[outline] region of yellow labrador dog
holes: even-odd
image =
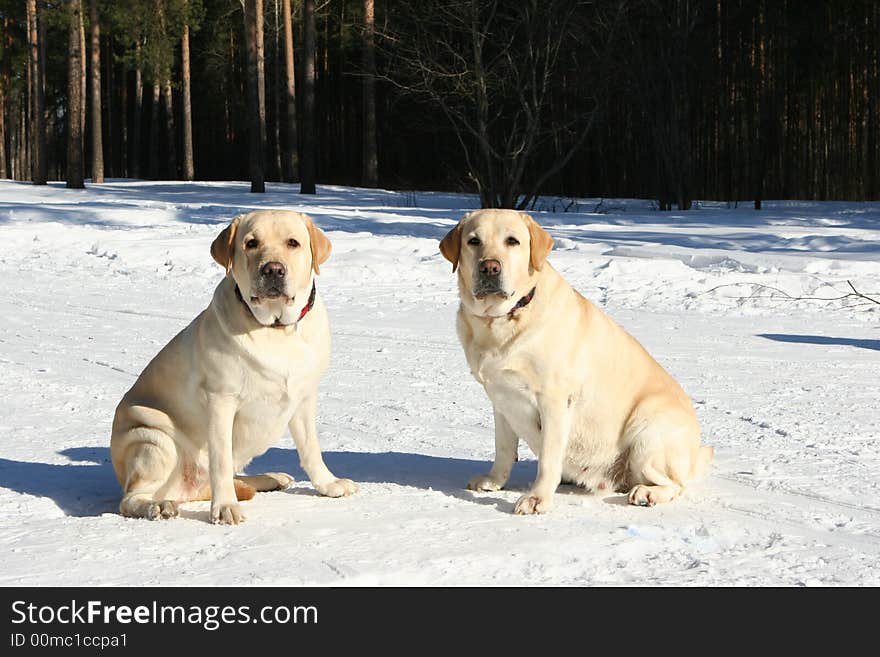
[[[245,519],[237,501],[251,499],[255,493],[283,488],[292,482],[290,475],[275,473],[245,477],[234,474],[278,440],[288,426],[295,441],[301,464],[319,493],[335,498],[356,492],[353,481],[335,478],[323,461],[316,433],[316,399],[318,382],[329,362],[330,342],[328,315],[315,287],[315,276],[332,249],[328,239],[305,214],[287,211],[256,211],[236,217],[214,240],[210,253],[228,274],[215,290],[211,304],[157,354],[118,405],[112,427],[111,452],[113,466],[125,493],[119,507],[122,515],[155,519],[177,516],[179,502],[210,499],[213,523],[237,524]]]
[[[528,214],[510,210],[481,210],[466,215],[441,241],[440,250],[458,272],[460,303],[456,326],[472,375],[484,386],[494,408],[496,457],[490,473],[473,478],[467,487],[477,491],[496,491],[505,485],[517,456],[518,438],[522,438],[539,458],[537,479],[515,505],[515,514],[535,514],[549,510],[557,487],[563,480],[589,489],[628,492],[629,503],[646,506],[670,501],[679,495],[686,483],[700,476],[712,460],[712,448],[700,446],[700,429],[689,398],[673,378],[628,333],[572,288],[546,260],[554,241]]]

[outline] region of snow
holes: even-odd
[[[848,279],[862,293],[880,292],[880,203],[765,202],[763,211],[703,202],[690,212],[655,212],[644,199],[541,199],[532,215],[557,238],[551,261],[568,280],[636,336],[690,393],[716,459],[708,478],[671,504],[647,509],[627,506],[620,495],[600,497],[563,486],[549,515],[513,517],[512,505],[535,475],[536,459],[524,444],[509,489],[480,495],[463,489],[470,476],[487,471],[494,452],[490,401],[468,371],[454,328],[457,293],[450,265],[438,254],[437,241],[477,201],[473,196],[321,186],[314,198],[298,195],[296,186],[269,184],[265,195],[251,195],[247,183],[176,183],[118,180],[80,190],[0,180],[0,267],[5,293],[0,299],[0,388],[5,408],[0,419],[1,585],[880,585],[880,434],[877,408],[880,355],[880,306],[850,297],[828,302],[849,292]],[[362,490],[350,499],[326,499],[315,494],[300,467],[289,435],[251,465],[248,472],[287,471],[298,480],[288,491],[263,494],[244,504],[248,522],[234,528],[207,524],[208,503],[186,503],[180,519],[158,522],[120,518],[116,511],[120,492],[109,461],[109,431],[115,405],[151,357],[207,304],[223,273],[208,254],[211,240],[235,214],[256,207],[290,208],[310,213],[335,245],[317,284],[332,317],[333,358],[320,389],[318,429],[326,461],[335,474],[356,479]]]

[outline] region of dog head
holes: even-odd
[[[440,251],[453,265],[453,272],[457,270],[461,299],[466,308],[475,314],[487,316],[502,316],[509,312],[522,296],[526,295],[534,285],[536,273],[540,271],[553,245],[553,238],[526,213],[512,210],[484,209],[467,214],[440,242]]]
[[[307,215],[293,211],[267,210],[238,215],[217,237],[211,245],[211,255],[234,279],[244,300],[257,320],[264,325],[292,324],[296,322],[310,295],[312,284],[312,272],[320,274],[320,266],[330,255],[331,243],[321,230],[316,227]]]

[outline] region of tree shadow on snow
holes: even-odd
[[[75,517],[93,517],[117,512],[121,493],[111,462],[109,448],[100,446],[67,448],[59,452],[73,463],[56,464],[22,461],[0,458],[0,486],[23,494],[51,498],[65,515]],[[397,452],[373,453],[370,452],[323,452],[326,464],[338,476],[365,483],[385,483],[428,490],[434,490],[458,499],[494,507],[503,512],[512,512],[513,504],[497,494],[476,494],[464,489],[470,477],[489,472],[492,462]],[[290,473],[297,481],[293,494],[316,494],[308,482],[308,477],[300,466],[296,449],[272,448],[252,462],[246,469],[247,473],[280,471]],[[536,475],[536,461],[526,461],[515,464],[507,489],[525,491]]]
[[[77,517],[99,516],[105,513],[117,512],[121,491],[112,467],[109,447],[77,447],[62,450],[58,453],[75,462],[63,464],[20,461],[0,458],[0,486],[23,494],[51,498],[66,515]]]
[[[868,339],[859,339],[809,335],[771,334],[758,334],[758,337],[764,338],[775,341],[791,343],[799,343],[825,345],[840,345],[880,351],[880,340]]]

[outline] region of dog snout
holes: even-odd
[[[286,268],[282,262],[272,261],[264,264],[260,269],[261,275],[267,278],[273,278],[278,279],[283,278],[286,274]]]
[[[479,269],[480,274],[484,276],[498,276],[501,272],[502,267],[500,261],[493,259],[487,259],[480,262]]]

